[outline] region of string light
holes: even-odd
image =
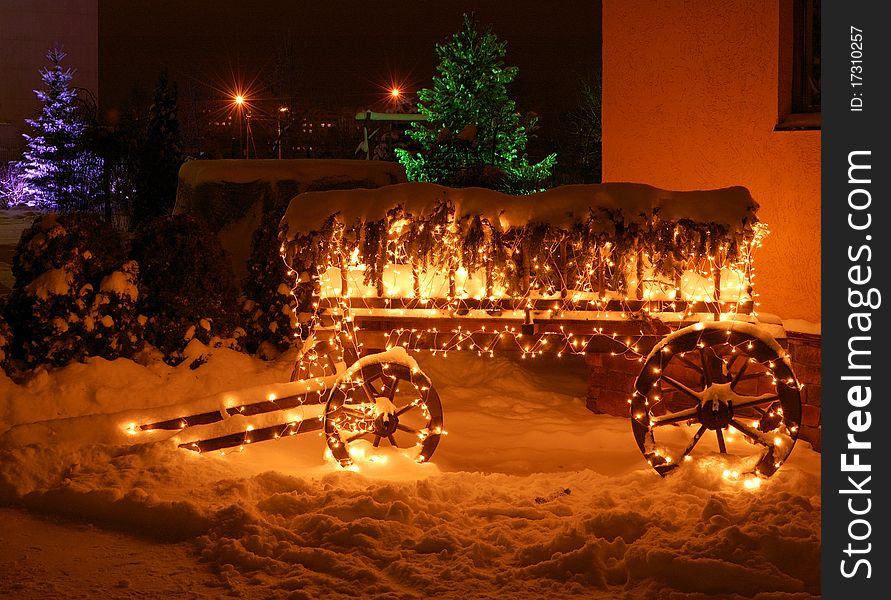
[[[392,206],[383,219],[345,222],[338,216],[336,202],[329,207],[333,215],[310,231],[295,231],[282,237],[281,254],[292,280],[291,293],[298,308],[294,312],[295,337],[307,340],[291,379],[337,376],[369,348],[397,348],[445,356],[454,349],[491,357],[500,349],[517,350],[524,359],[549,353],[562,357],[600,351],[643,363],[645,341],[692,323],[703,329],[702,321],[730,320],[755,312],[753,255],[768,231],[762,223],[752,222],[751,206],[741,207],[742,221],[732,227],[681,219],[674,223],[661,220],[656,213],[630,217],[594,207],[571,228],[537,223],[509,227],[476,214],[459,215],[449,201],[439,200],[415,215],[400,205]],[[268,440],[305,430],[305,421],[291,419],[269,434]],[[634,418],[641,422],[650,421],[651,402],[644,396]],[[243,435],[239,448],[260,438],[258,430]],[[311,402],[324,403],[329,390],[321,386]],[[338,448],[344,441],[328,434],[329,447]],[[680,459],[663,452],[658,459],[676,464]],[[364,382],[346,380],[340,386],[345,391]],[[252,404],[237,407],[238,414],[250,414]],[[443,432],[421,432],[419,440]],[[282,400],[269,395],[273,410]],[[631,222],[634,234],[620,234]],[[666,345],[661,352],[670,357],[673,351]],[[421,452],[419,460],[429,460],[429,452]],[[418,387],[421,398],[430,386]]]

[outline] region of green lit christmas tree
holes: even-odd
[[[426,116],[428,120],[415,122],[407,134],[421,147],[418,151],[396,149],[400,163],[406,168],[408,180],[433,182],[456,187],[478,186],[491,188],[510,193],[528,193],[542,189],[557,158],[553,153],[540,162],[531,165],[526,155],[527,134],[535,125],[535,118],[524,120],[517,110],[515,102],[509,97],[507,87],[517,75],[517,68],[504,66],[506,43],[499,40],[489,27],[479,33],[474,18],[464,14],[464,27],[447,42],[435,48],[440,60],[432,88],[419,91],[419,112]]]

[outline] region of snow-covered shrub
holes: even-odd
[[[91,356],[100,356],[112,359],[121,356],[130,356],[141,344],[135,298],[113,303],[106,282],[135,277],[138,270],[135,265],[121,266],[126,257],[124,241],[116,230],[95,216],[71,213],[61,216],[50,214],[39,217],[22,235],[13,260],[13,273],[16,279],[5,313],[13,333],[13,355],[23,359],[27,367],[47,364],[59,366]]]
[[[296,322],[296,301],[290,290],[288,269],[281,256],[278,235],[279,222],[284,213],[285,206],[280,204],[265,213],[252,239],[251,250],[247,265],[248,274],[243,283],[242,309],[244,326],[246,331],[245,348],[252,353],[257,353],[263,357],[271,357],[288,348],[294,339],[293,333]]]
[[[224,338],[238,337],[242,333],[236,325],[237,295],[234,277],[224,251],[216,237],[198,220],[188,215],[179,214],[161,217],[150,222],[139,230],[133,243],[133,256],[140,265],[139,311],[147,316],[145,338],[164,353],[168,360],[176,363],[183,358],[179,354],[191,339],[196,338],[208,345],[220,345]]]
[[[144,316],[139,315],[137,310],[139,266],[136,261],[129,260],[118,269],[102,278],[93,297],[92,311],[85,323],[90,354],[104,357],[111,360],[120,356],[130,357],[138,351],[144,343],[143,332]]]
[[[51,269],[81,269],[88,280],[95,281],[97,276],[111,272],[126,260],[127,249],[121,235],[112,227],[95,215],[71,213],[65,215],[47,214],[37,218],[30,228],[23,231],[13,259],[12,270],[17,286],[26,284]]]
[[[271,358],[285,350],[298,339],[295,335],[306,334],[307,328],[298,326],[299,321],[307,321],[310,317],[313,288],[308,272],[301,278],[298,273],[299,284],[292,289],[294,275],[283,260],[281,242],[279,238],[279,225],[292,195],[285,195],[281,193],[285,186],[283,182],[278,182],[279,195],[271,207],[265,211],[259,225],[252,238],[251,251],[247,264],[248,273],[242,284],[241,310],[246,333],[245,346],[249,352],[258,354],[263,358]],[[333,180],[323,179],[314,182],[306,187],[305,191],[324,191],[380,187],[374,180]]]

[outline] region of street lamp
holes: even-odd
[[[398,111],[400,110],[402,99],[403,99],[402,92],[399,88],[394,86],[390,91],[390,98],[392,102],[394,109]]]
[[[236,94],[233,99],[238,115],[238,123],[237,123],[239,134],[239,151],[243,151],[245,147],[244,136],[242,129],[242,113],[244,108],[245,100],[244,96],[241,94]]]
[[[282,159],[282,132],[283,134],[281,123],[282,119],[289,110],[289,108],[285,106],[280,106],[278,110],[277,127],[277,139],[276,137],[277,151],[278,159]]]
[[[243,158],[250,158],[250,148],[252,140],[251,123],[251,117],[250,106],[246,97],[242,93],[238,93],[234,96],[233,101],[238,111],[239,121],[238,123],[240,143],[243,148]],[[245,119],[245,127],[243,133],[241,125],[242,113]]]
[[[250,158],[250,150],[253,140],[252,141],[251,118],[251,113],[249,109],[245,114],[246,121],[245,132],[246,136],[245,147],[245,158]],[[254,147],[254,154],[256,159],[256,150]]]

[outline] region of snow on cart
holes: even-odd
[[[677,192],[631,183],[566,186],[527,196],[509,196],[482,188],[455,189],[427,183],[406,183],[374,189],[301,193],[293,199],[280,225],[281,255],[289,267],[298,308],[292,320],[303,349],[290,381],[271,390],[233,392],[214,409],[137,426],[139,432],[179,429],[181,446],[205,452],[310,431],[323,431],[332,457],[343,466],[397,449],[422,462],[430,459],[443,434],[443,408],[434,386],[411,355],[419,353],[474,352],[482,358],[507,349],[522,355],[608,353],[639,362],[640,371],[628,400],[633,436],[645,459],[662,475],[699,455],[723,455],[728,474],[769,476],[781,466],[794,446],[801,418],[799,386],[782,343],[783,327],[760,323],[755,310],[753,255],[767,229],[756,218],[757,204],[745,188]]]

